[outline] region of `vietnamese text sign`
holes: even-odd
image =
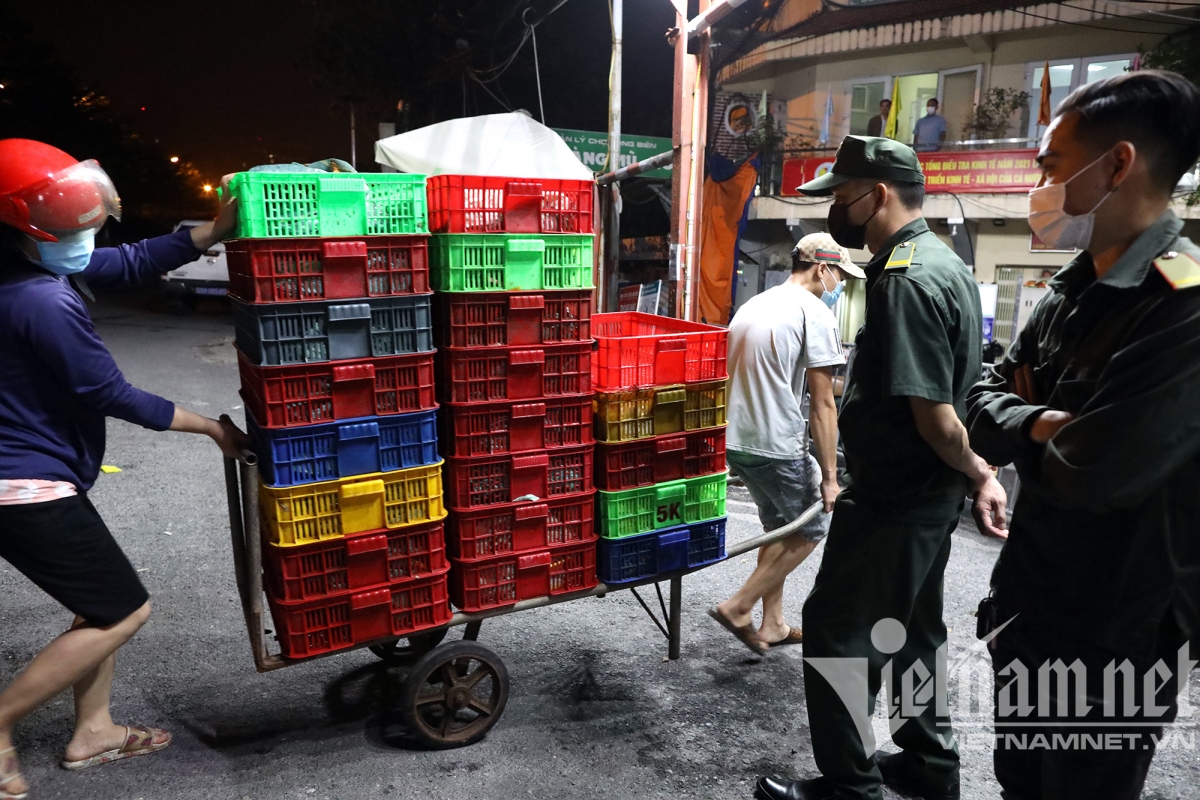
[[[947,152],[931,152],[918,154],[926,180],[926,192],[931,193],[1026,193],[1035,186],[1040,177],[1040,171],[1035,160],[1037,151],[1033,149],[1012,150]],[[784,160],[782,190],[782,195],[797,195],[796,187],[830,170],[835,158],[830,156]]]
[[[608,144],[608,133],[561,129],[553,129],[566,142],[583,164],[598,174],[607,172]],[[621,149],[618,168],[626,167],[664,152],[672,151],[672,141],[668,138],[621,135]],[[643,172],[643,177],[664,178],[671,179],[672,171],[670,167]]]

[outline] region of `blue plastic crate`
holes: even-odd
[[[726,518],[677,527],[651,533],[617,539],[600,539],[598,543],[597,569],[600,580],[607,584],[617,584],[650,578],[659,575],[702,566],[722,560],[726,554],[725,541]]]
[[[271,304],[251,304],[232,299],[235,340],[239,349],[257,366],[278,366],[408,354],[434,351],[431,322],[431,294],[380,298]]]
[[[359,418],[324,424],[280,429],[265,429],[260,427],[248,411],[246,415],[248,431],[254,443],[260,473],[265,484],[276,487],[296,486],[364,474],[393,471],[438,463],[435,410],[393,416]]]

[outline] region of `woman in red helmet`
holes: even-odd
[[[240,457],[250,442],[226,416],[214,421],[128,385],[95,330],[76,288],[137,284],[189,262],[235,229],[237,209],[230,201],[212,223],[128,246],[94,249],[95,234],[110,216],[120,218],[119,198],[109,178],[95,161],[78,162],[63,151],[32,140],[0,139],[0,556],[76,615],[74,625],[39,653],[0,695],[0,800],[26,797],[28,787],[19,772],[11,735],[16,723],[69,687],[74,690],[76,725],[61,765],[73,770],[161,750],[171,742],[170,734],[150,727],[115,725],[108,711],[116,652],[146,621],[151,611],[147,591],[86,495],[96,479],[105,443],[105,417],[115,417],[153,429],[207,434],[229,456]]]

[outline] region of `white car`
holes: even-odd
[[[224,243],[216,243],[196,260],[165,274],[163,279],[171,284],[180,286],[186,293],[199,296],[226,296],[228,288],[229,279],[225,247]],[[185,220],[176,225],[175,231],[193,228],[205,223],[194,220]]]

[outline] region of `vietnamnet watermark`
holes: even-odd
[[[1067,664],[1061,658],[1034,664],[1020,658],[993,660],[989,651],[997,637],[1012,622],[1012,618],[950,660],[946,643],[936,650],[932,671],[922,660],[911,660],[906,669],[890,658],[881,665],[881,702],[871,703],[869,688],[870,667],[868,658],[804,658],[830,684],[848,710],[867,754],[876,751],[875,728],[870,711],[894,735],[902,726],[918,718],[933,720],[939,742],[948,749],[1103,750],[1198,749],[1200,710],[1190,699],[1189,674],[1199,662],[1189,659],[1189,644],[1181,645],[1171,665],[1164,658],[1139,668],[1128,659],[1086,664],[1078,658]],[[902,651],[908,635],[902,622],[885,617],[874,625],[870,639],[878,652],[888,657]]]

